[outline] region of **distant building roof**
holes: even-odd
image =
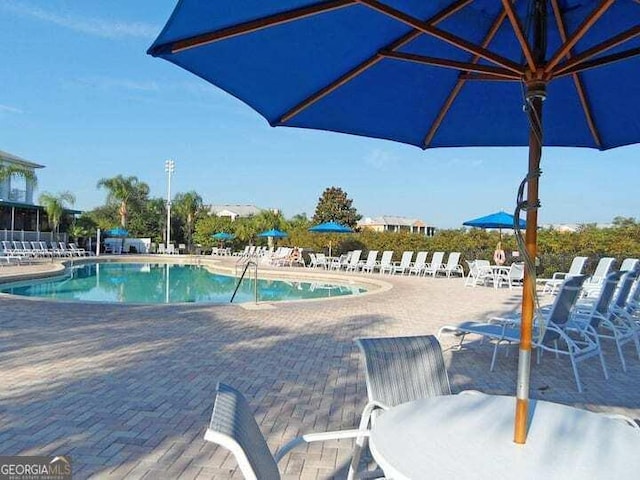
[[[221,205],[220,204],[216,205],[209,205],[209,212],[216,215],[231,216],[246,217],[259,214],[263,209],[257,207],[253,205],[241,205],[225,204]]]
[[[412,226],[417,227],[422,227],[427,225],[419,219],[399,216],[383,215],[384,216],[372,217],[367,217],[358,222],[358,225],[362,226],[385,225]]]
[[[29,161],[17,156],[0,150],[0,161],[13,163],[21,165],[25,167],[32,168],[44,168],[44,165],[37,164]]]
[[[581,224],[577,223],[557,224],[550,224],[540,225],[540,228],[546,229],[550,229],[562,232],[576,232],[582,227],[586,225],[595,225],[596,228],[610,228],[614,226],[608,222],[607,224],[601,223],[592,223],[586,222]]]

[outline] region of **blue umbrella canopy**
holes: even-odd
[[[267,237],[280,238],[284,238],[288,236],[289,235],[285,232],[281,231],[277,229],[272,229],[265,231],[258,234],[259,237]]]
[[[174,63],[241,99],[265,117],[271,125],[321,129],[392,140],[427,148],[450,146],[529,146],[528,173],[519,190],[516,211],[525,210],[527,215],[522,331],[518,372],[515,441],[525,442],[535,287],[533,260],[537,253],[538,179],[542,145],[591,147],[601,150],[640,142],[640,122],[636,121],[640,97],[640,39],[638,22],[640,6],[636,0],[533,0],[514,2],[507,0],[439,0],[281,0],[277,2],[181,0],[148,53]]]
[[[224,241],[231,240],[235,238],[235,235],[225,232],[218,232],[214,234],[211,237],[217,240]]]
[[[463,225],[468,226],[487,229],[513,229],[515,224],[514,221],[514,216],[504,211],[500,211],[486,216],[463,222]],[[524,219],[519,219],[518,224],[521,229],[526,228],[526,223]]]
[[[125,229],[121,227],[116,227],[106,231],[106,234],[110,236],[121,237],[127,236],[129,232]]]
[[[329,221],[331,222],[327,222],[313,226],[313,227],[309,228],[309,231],[319,233],[350,233],[354,231],[349,227],[341,224],[334,221]]]

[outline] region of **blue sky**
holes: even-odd
[[[394,215],[416,217],[440,228],[459,227],[463,221],[502,209],[513,211],[518,183],[526,173],[527,153],[525,148],[435,149],[426,151],[392,142],[317,131],[270,127],[264,119],[241,102],[188,73],[164,61],[145,54],[172,11],[176,0],[155,0],[151,2],[80,0],[1,0],[0,5],[0,149],[47,166],[38,172],[39,186],[37,193],[70,190],[77,195],[77,209],[86,210],[104,203],[105,192],[96,189],[97,180],[119,174],[134,175],[151,186],[151,196],[166,197],[165,159],[175,159],[176,171],[172,181],[172,193],[196,190],[207,203],[239,203],[281,209],[287,217],[304,212],[312,216],[318,197],[327,186],[341,186],[354,201],[354,205],[363,216]],[[584,149],[545,148],[542,164],[540,223],[608,223],[616,215],[638,217],[640,198],[636,193],[640,171],[640,147],[632,146],[601,152]]]

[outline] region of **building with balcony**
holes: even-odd
[[[359,221],[357,225],[362,229],[366,228],[374,231],[383,232],[405,232],[421,234],[427,236],[433,236],[436,230],[434,226],[429,226],[423,221],[418,219],[399,216],[384,215],[377,217],[366,217]]]

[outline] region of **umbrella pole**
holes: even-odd
[[[529,136],[529,165],[527,187],[527,206],[525,243],[528,256],[531,261],[525,263],[525,272],[523,286],[521,335],[519,353],[514,436],[514,443],[522,444],[526,443],[530,382],[530,369],[531,359],[535,288],[534,277],[535,260],[537,255],[537,235],[538,191],[540,168],[542,129],[541,121],[544,86],[537,82],[528,85],[527,93],[532,121]]]

